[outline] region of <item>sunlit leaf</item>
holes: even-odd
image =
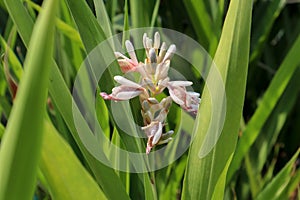
[[[195,131],[196,135],[190,149],[184,182],[183,191],[182,195],[183,199],[223,199],[227,170],[234,152],[239,129],[239,123],[242,113],[242,109],[244,100],[248,62],[249,48],[250,28],[252,5],[251,1],[244,1],[234,0],[230,2],[229,10],[226,17],[220,41],[214,60],[222,79],[218,81],[218,72],[212,67],[210,73],[206,82],[206,86],[203,92],[199,113],[198,123]],[[225,113],[225,122],[222,129],[222,113]],[[226,95],[226,100],[222,90],[222,84],[224,84]],[[212,123],[213,131],[210,130],[210,123]],[[213,148],[213,144],[218,139],[217,143]],[[222,131],[219,138],[218,131]],[[226,104],[226,114],[224,111]],[[219,108],[214,111],[215,107]]]
[[[32,34],[32,39],[29,45],[28,51],[24,65],[26,70],[20,83],[12,112],[9,119],[4,138],[1,143],[0,158],[0,187],[0,199],[32,199],[35,186],[37,168],[41,150],[43,131],[43,118],[45,111],[48,81],[51,64],[51,60],[53,51],[55,17],[58,1],[44,1],[45,10],[38,18]]]

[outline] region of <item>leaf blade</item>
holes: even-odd
[[[50,63],[53,52],[55,15],[58,5],[58,1],[44,1],[45,10],[38,18],[34,28],[25,63],[26,72],[23,77],[20,83],[19,88],[12,112],[10,116],[5,135],[2,141],[0,156],[1,167],[0,168],[1,183],[0,192],[0,199],[31,199],[34,192],[38,161],[40,156],[40,152],[42,141],[42,133],[43,127],[42,122],[46,103],[48,79],[50,71]],[[21,181],[16,181],[16,177]]]
[[[224,82],[227,97],[226,102],[223,98],[221,88],[214,84],[217,72],[213,73],[213,77],[209,74],[203,94],[199,112],[200,116],[197,120],[199,126],[197,126],[195,139],[190,149],[187,168],[185,176],[183,192],[183,199],[203,199],[222,198],[224,192],[226,175],[228,164],[231,160],[237,140],[237,136],[244,98],[245,92],[247,69],[249,56],[250,28],[252,5],[252,1],[231,1],[224,25],[220,42],[214,60],[222,78],[219,82]],[[222,132],[216,145],[208,155],[205,154],[199,157],[199,150],[204,148],[206,139],[205,137],[210,126],[210,118],[214,112],[212,109],[212,104],[219,107],[216,112],[224,112],[224,105],[226,105],[226,119],[222,130],[222,116],[221,114],[212,119],[213,127],[217,127],[214,132],[209,132],[213,135],[207,135],[208,141],[211,136],[215,142],[218,137],[215,133],[219,128]],[[210,96],[217,97],[214,102],[210,101]],[[213,67],[211,70],[215,70]]]
[[[293,46],[290,50],[270,84],[269,87],[265,93],[260,105],[255,112],[251,119],[247,125],[245,130],[242,135],[237,145],[236,152],[233,158],[233,160],[229,169],[228,182],[232,177],[235,172],[239,167],[245,155],[249,150],[251,146],[254,142],[263,126],[282,95],[296,69],[298,68],[300,61],[298,54],[300,50],[300,37],[299,35]]]
[[[103,193],[100,189],[97,184],[94,180],[81,164],[80,162],[70,147],[63,139],[59,134],[53,125],[49,120],[45,120],[45,135],[43,143],[41,160],[39,165],[43,174],[45,177],[50,188],[52,198],[55,199],[107,199]]]

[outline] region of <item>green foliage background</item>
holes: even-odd
[[[300,2],[296,0],[195,0],[172,1],[168,0],[65,0],[61,1],[53,0],[37,1],[23,0],[0,0],[0,51],[1,55],[0,76],[0,200],[23,199],[180,199],[300,199],[300,172],[299,167],[300,123]],[[72,113],[72,89],[77,72],[86,55],[107,38],[117,33],[133,28],[154,26],[172,29],[185,34],[199,42],[207,51],[213,59],[221,75],[226,91],[226,115],[224,127],[216,145],[206,157],[200,158],[198,154],[205,140],[207,130],[211,122],[217,129],[220,125],[221,117],[210,119],[212,114],[210,96],[220,94],[220,88],[213,84],[216,77],[210,76],[205,83],[191,66],[174,59],[171,64],[188,79],[194,82],[193,89],[201,93],[201,104],[196,122],[198,126],[192,131],[193,121],[192,117],[173,104],[168,120],[169,124],[178,134],[182,130],[196,135],[195,139],[187,152],[175,162],[162,169],[147,173],[127,173],[111,169],[93,157],[82,143],[74,124]],[[129,151],[144,152],[144,141],[130,137],[119,128],[110,117],[111,110],[110,105],[97,95],[97,103],[95,107],[98,119],[106,135],[114,143]],[[99,82],[98,92],[113,87],[113,74],[119,73],[112,68]],[[177,144],[171,142],[168,159],[175,153]],[[119,152],[112,152],[108,146],[104,156],[114,156]],[[222,111],[223,100],[219,98],[214,104]],[[139,106],[137,101],[133,100],[130,104],[133,109]],[[101,86],[101,81],[107,81],[110,85]],[[128,39],[130,35],[123,35],[123,40]],[[139,114],[134,120],[139,121]]]

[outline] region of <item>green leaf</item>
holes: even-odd
[[[132,28],[148,27],[150,25],[149,12],[149,7],[150,1],[144,0],[131,0],[130,2],[130,6],[131,22]]]
[[[25,42],[24,42],[27,47],[28,45],[31,35],[34,22],[33,21],[31,17],[23,6],[23,4],[18,0],[14,0],[10,1],[8,0],[4,0],[5,3],[9,14],[15,25],[16,25],[21,37],[22,41],[27,41]],[[20,30],[22,30],[21,32],[20,34]],[[29,25],[30,23],[30,27]]]
[[[122,44],[123,49],[125,46],[125,42],[126,40],[130,40],[129,29],[129,22],[128,11],[129,13],[128,8],[128,2],[129,1],[125,0],[124,5],[124,25],[123,29]]]
[[[107,199],[103,193],[100,189],[97,184],[91,176],[81,164],[69,145],[64,140],[59,134],[53,125],[49,120],[45,120],[45,134],[43,142],[40,164],[39,165],[44,176],[45,177],[50,188],[51,197],[54,199],[76,199],[80,200],[85,199]]]
[[[157,19],[157,15],[158,15],[159,8],[161,1],[160,0],[156,0],[156,1],[153,11],[151,19],[150,27],[154,27],[156,19]]]
[[[78,29],[81,38],[83,42],[87,52],[88,53],[92,50],[101,42],[106,39],[105,33],[103,29],[99,26],[98,22],[86,3],[87,2],[83,2],[80,0],[78,1],[66,0],[68,6],[70,10]],[[84,15],[81,14],[84,13]]]
[[[76,3],[70,0],[68,0],[68,5],[71,11],[73,17],[77,26],[83,42],[85,46],[88,54],[90,52],[98,45],[104,40],[106,39],[104,32],[97,22],[95,18],[92,13],[84,2],[80,1],[76,1]],[[141,144],[139,139],[135,139],[127,134],[122,130],[118,127],[117,128],[121,138],[126,147],[128,151],[138,152],[142,152]],[[139,178],[144,181],[145,194],[147,198],[153,199],[154,188],[150,181],[148,174],[138,174]],[[107,74],[103,74],[103,78],[105,78],[106,87],[108,86],[112,86],[113,83],[112,70],[109,69]],[[112,49],[105,49],[107,56],[113,55]],[[124,113],[126,113],[126,107],[129,111],[129,106],[122,104],[123,105],[122,109],[124,109]],[[130,127],[132,133],[136,133],[135,127]],[[144,168],[144,160],[141,159],[139,164],[143,164]],[[105,56],[103,53],[99,52],[99,56]],[[83,12],[85,13],[85,18],[80,14]],[[110,105],[108,106],[110,113],[111,111]],[[119,102],[120,104],[125,102]],[[124,121],[129,119],[128,117]]]
[[[297,151],[287,164],[285,166],[272,180],[258,195],[255,199],[256,200],[265,200],[267,199],[278,200],[282,199],[281,193],[282,195],[282,193],[288,185],[291,179],[291,174],[295,163],[298,156],[300,152],[300,149],[297,150]],[[283,198],[288,200],[288,196],[287,196]]]
[[[179,190],[181,186],[181,182],[183,177],[186,165],[187,157],[186,155],[185,155],[181,157],[179,162],[173,165],[173,168],[170,174],[164,179],[160,180],[165,187],[161,188],[158,189],[160,189],[160,193],[159,199],[175,199],[177,196],[178,190]]]
[[[228,173],[228,182],[232,177],[233,175],[239,167],[244,157],[258,136],[259,132],[260,132],[283,93],[287,86],[295,71],[298,67],[300,63],[300,57],[297,55],[300,51],[300,37],[299,35],[293,46],[288,53],[270,84],[261,101],[259,106],[250,120],[237,145],[236,154],[235,154]]]
[[[0,123],[0,139],[1,139],[4,133],[5,129],[3,125],[3,124]]]
[[[103,29],[104,33],[106,33],[106,37],[108,37],[112,36],[112,27],[109,19],[108,14],[107,12],[103,1],[94,0],[95,9],[98,22],[102,29]]]
[[[252,1],[244,1],[234,0],[230,2],[229,9],[226,17],[219,45],[214,60],[217,67],[218,71],[212,66],[208,76],[204,90],[197,120],[198,123],[195,132],[195,138],[190,148],[182,195],[183,199],[223,199],[227,170],[234,152],[237,139],[245,93],[246,79],[249,54],[250,32]],[[222,85],[224,84],[226,93],[226,100]],[[222,120],[225,114],[225,122],[223,127]],[[218,131],[222,131],[219,138]],[[215,147],[213,142],[217,142]]]
[[[1,180],[0,195],[0,199],[32,199],[35,186],[37,168],[42,142],[43,122],[43,118],[45,111],[47,92],[47,88],[53,50],[55,17],[58,1],[44,1],[45,11],[40,14],[35,25],[29,46],[24,66],[26,70],[20,83],[17,95],[14,104],[12,112],[10,116],[4,137],[1,144],[0,159],[0,174]]]
[[[252,164],[251,169],[258,173],[263,170],[263,167],[266,161],[268,156],[272,149],[286,121],[294,106],[300,91],[299,84],[300,86],[300,78],[299,80],[300,72],[300,68],[294,73],[294,74],[275,107],[260,132],[255,142],[252,146],[249,153],[250,155],[250,161]]]
[[[82,49],[83,47],[82,42],[78,33],[73,27],[65,23],[65,22],[58,18],[56,18],[56,25],[59,30],[66,36],[70,38],[73,42],[77,43]],[[40,12],[42,8],[38,5],[35,3],[31,1],[26,1],[26,3],[34,9]]]
[[[266,42],[269,34],[271,30],[273,24],[279,15],[281,11],[284,7],[286,2],[285,0],[275,0],[271,2],[269,1],[265,1],[257,2],[257,4],[262,4],[261,6],[257,6],[258,8],[254,11],[255,13],[253,14],[254,18],[253,21],[257,23],[253,23],[253,28],[251,40],[251,46],[253,50],[251,53],[250,58],[250,62],[254,61],[261,53]]]
[[[15,75],[18,79],[21,79],[22,75],[22,66],[19,60],[13,51],[8,45],[4,39],[4,38],[0,36],[0,43],[3,48],[5,51],[5,56],[7,56],[7,60],[10,67],[11,66],[12,69]]]
[[[217,47],[218,38],[217,31],[216,27],[214,27],[214,23],[212,23],[212,19],[210,17],[203,0],[184,0],[184,2],[185,6],[188,11],[189,16],[194,28],[198,38],[198,40],[208,52],[213,56]]]
[[[89,153],[82,143],[77,132],[74,122],[72,112],[72,97],[66,84],[57,66],[54,61],[52,63],[53,67],[50,76],[50,80],[49,91],[53,99],[53,101],[57,106],[67,125],[85,158],[87,161],[89,166],[93,172],[97,181],[102,188],[108,198],[113,199],[120,198],[125,199],[129,198],[119,178],[113,170],[100,162]],[[33,22],[30,16],[26,11],[21,1],[17,0],[9,0],[11,1],[6,1],[7,7],[10,15],[17,27],[19,33],[26,47],[27,46],[30,38],[31,32],[33,26]],[[74,3],[78,10],[79,15],[82,8],[81,1],[75,1]],[[89,35],[91,40],[95,37]],[[91,132],[86,134],[92,134]]]
[[[57,68],[54,68],[51,75],[52,79],[52,83],[49,88],[49,91],[53,99],[65,121],[72,134],[80,149],[88,163],[89,166],[94,174],[97,181],[104,191],[107,198],[111,199],[120,198],[125,199],[129,199],[128,195],[127,195],[124,187],[121,182],[119,178],[114,171],[114,170],[98,161],[94,156],[89,153],[82,143],[75,126],[73,117],[72,112],[72,97],[60,73]],[[84,121],[83,116],[80,116],[82,121]],[[85,134],[92,134],[90,131]]]

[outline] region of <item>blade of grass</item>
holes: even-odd
[[[6,105],[6,101],[7,101],[6,95],[7,85],[4,73],[4,71],[1,61],[0,63],[0,116],[5,116],[5,114],[7,114],[7,116],[8,116],[10,108],[7,109],[5,105]],[[6,109],[6,113],[5,112]]]
[[[184,4],[186,8],[189,12],[188,13],[196,33],[198,38],[198,40],[203,46],[210,54],[210,55],[214,55],[215,52],[218,44],[218,36],[211,19],[205,5],[204,1],[200,0],[184,0]]]
[[[104,33],[106,33],[106,37],[108,37],[112,36],[112,28],[110,20],[103,1],[94,0],[95,9],[98,22],[102,29],[103,29]]]
[[[1,143],[0,160],[0,174],[1,180],[0,195],[0,199],[32,199],[35,186],[37,167],[42,143],[43,119],[46,101],[48,80],[50,69],[50,63],[53,51],[55,17],[58,1],[44,1],[45,11],[40,14],[35,25],[25,62],[25,67],[26,71],[20,83],[19,88],[12,112],[10,116],[5,135]]]
[[[165,179],[166,180],[160,180],[165,183],[162,184],[166,184],[165,188],[163,188],[159,194],[160,194],[159,199],[170,199],[170,198],[174,199],[176,198],[178,194],[178,190],[180,190],[182,178],[183,178],[186,165],[187,157],[186,155],[180,158],[179,162],[174,165],[170,175],[168,176],[169,180]]]
[[[288,185],[285,190],[285,191],[282,192],[282,197],[279,198],[282,199],[285,197],[283,196],[288,196],[290,197],[295,191],[296,190],[300,191],[299,190],[300,188],[299,184],[300,180],[300,170],[298,169],[296,169]],[[300,199],[300,194],[298,191],[298,199]]]
[[[149,1],[145,0],[131,0],[130,2],[130,6],[131,22],[132,28],[148,27],[150,25],[149,12]]]
[[[85,2],[81,1],[77,1],[77,3],[71,2],[68,0],[68,4],[72,14],[74,18],[78,28],[84,44],[88,53],[92,51],[96,46],[106,39],[105,35],[102,29],[97,22],[91,11],[89,9]],[[103,87],[113,86],[113,82],[114,82],[112,74],[112,72],[109,68],[108,73],[107,73],[102,76],[107,80],[103,81],[107,84],[105,86],[103,83]],[[138,151],[138,146],[134,140],[130,137],[131,139],[127,139],[125,143],[128,142],[126,145],[128,149],[129,148],[134,151]],[[82,8],[86,8],[84,10],[86,14],[87,18],[82,18],[81,14],[82,10]],[[113,53],[112,49],[110,49],[106,51]],[[123,133],[123,131],[118,129],[119,133]],[[121,135],[125,137],[129,135],[123,134]],[[99,51],[99,56],[103,55]],[[88,23],[88,22],[92,22],[93,23]],[[135,133],[135,130],[131,130],[134,131]],[[91,77],[94,78],[96,77]],[[97,80],[92,80],[95,81]]]
[[[10,114],[11,106],[11,105],[8,101],[7,97],[6,96],[6,92],[8,88],[7,81],[6,83],[6,78],[4,72],[4,66],[3,68],[1,61],[0,64],[0,116],[2,115],[6,120]]]
[[[299,84],[300,86],[300,78],[299,80],[300,72],[300,67],[294,74],[292,78],[291,78],[290,82],[272,112],[258,136],[255,142],[252,146],[249,153],[250,155],[250,161],[252,164],[251,169],[258,173],[263,170],[263,167],[267,159],[268,155],[272,149],[277,139],[282,128],[286,122],[287,118],[289,114],[292,110],[297,100],[298,95],[300,91]]]
[[[253,28],[251,40],[251,46],[253,50],[250,57],[250,62],[253,62],[262,52],[264,44],[265,44],[272,27],[273,24],[283,8],[284,8],[286,0],[275,0],[271,2],[258,2],[263,4],[267,4],[268,5],[263,5],[257,9],[255,10],[253,22],[254,21],[257,23],[253,23]]]
[[[150,27],[154,27],[157,17],[159,9],[160,4],[160,0],[156,0],[156,1],[153,11],[151,19]]]
[[[17,57],[13,51],[8,45],[2,36],[0,36],[0,43],[3,48],[5,52],[5,55],[3,56],[7,56],[7,60],[9,64],[9,65],[17,78],[20,79],[21,79],[22,75],[22,65]]]
[[[275,163],[273,160],[266,173],[263,168],[271,151],[272,150],[285,123],[289,114],[292,110],[297,99],[300,89],[299,87],[300,81],[299,77],[300,73],[300,67],[295,74],[294,72],[292,79],[284,92],[281,97],[266,123],[260,132],[255,142],[252,146],[249,152],[245,157],[245,163],[246,169],[250,183],[251,188],[251,192],[253,197],[257,196],[257,192],[261,190],[265,182],[272,178],[273,174],[273,170]],[[273,157],[277,157],[277,153],[274,153]],[[264,174],[264,178],[261,177],[261,174]],[[275,149],[279,149],[278,148],[277,145]],[[278,152],[278,150],[274,151]]]
[[[85,3],[86,2],[80,1],[72,2],[68,0],[68,5],[74,18],[76,23],[83,42],[86,48],[87,52],[91,51],[101,42],[106,38],[104,32],[97,22],[94,16]],[[120,129],[119,130],[120,135],[126,147],[130,151],[137,152],[141,152],[141,148],[137,140],[135,140],[131,137],[130,137]],[[138,174],[141,180],[147,179],[146,184],[144,185],[147,197],[149,194],[153,200],[152,191],[147,192],[149,188],[153,189],[148,175],[146,174]],[[106,83],[113,83],[113,79],[111,74],[106,74],[105,77],[110,81],[106,81]],[[81,12],[84,12],[86,15],[86,17],[82,17]],[[136,130],[132,130],[132,132],[136,132]]]
[[[281,196],[281,194],[288,185],[291,179],[291,174],[293,167],[294,164],[300,152],[300,149],[297,150],[297,151],[287,164],[285,166],[272,180],[258,195],[255,199],[258,200],[264,200],[268,199],[277,200],[282,199]],[[287,195],[284,199],[288,199]]]
[[[44,137],[40,163],[39,165],[43,174],[45,177],[49,186],[52,199],[76,199],[80,200],[85,199],[107,199],[103,193],[99,188],[97,184],[94,180],[82,165],[70,147],[63,139],[59,134],[53,125],[49,120],[44,120],[45,128],[45,137]]]
[[[235,154],[228,173],[228,182],[239,168],[244,157],[258,136],[259,133],[265,123],[282,95],[295,71],[299,67],[300,61],[300,57],[297,55],[300,51],[300,37],[299,35],[293,46],[288,53],[270,84],[267,90],[264,94],[262,101],[247,125],[245,130],[242,135],[237,145],[236,153]]]
[[[85,47],[83,47],[81,39],[77,31],[72,27],[61,20],[62,19],[56,18],[56,25],[59,30],[66,36],[70,38],[73,42],[76,42],[82,49]],[[26,3],[34,9],[39,12],[40,12],[42,8],[37,4],[31,1],[27,0],[26,1]]]
[[[130,39],[129,30],[128,32],[129,28],[129,22],[128,11],[129,13],[128,8],[128,0],[125,0],[124,5],[124,25],[123,29],[122,44],[123,49],[125,46],[125,41]]]
[[[219,80],[225,84],[226,98],[225,103],[220,86],[214,85],[217,77],[215,73],[210,72],[203,92],[202,99],[199,112],[198,125],[195,131],[196,136],[190,148],[188,160],[183,186],[183,191],[182,195],[183,199],[223,199],[227,170],[234,152],[238,134],[245,93],[246,79],[249,54],[250,29],[252,5],[252,1],[244,1],[234,0],[230,2],[229,10],[226,17],[219,45],[215,56],[214,61],[221,74],[223,80]],[[214,134],[219,130],[222,130],[221,134],[214,148],[204,158],[200,150],[206,147],[203,142],[208,130],[211,122],[217,131],[209,133]],[[224,105],[226,102],[226,116],[224,125],[222,129],[222,116],[221,114],[211,119],[212,105],[220,109],[218,113],[224,112]],[[218,96],[214,102],[211,102],[210,96]],[[207,135],[208,139],[212,137],[218,137],[218,135]],[[213,87],[213,89],[208,90],[209,87]]]
[[[77,26],[83,42],[86,48],[87,52],[91,52],[96,46],[106,39],[104,33],[102,29],[97,22],[91,11],[89,9],[85,2],[81,1],[72,2],[69,0],[67,2]],[[128,151],[138,152],[142,152],[141,144],[139,139],[135,139],[131,137],[118,127],[118,131]],[[152,199],[155,192],[155,190],[152,185],[149,177],[146,173],[144,174],[138,174],[139,178],[144,181],[145,185],[144,184],[146,194],[146,198]],[[113,80],[112,74],[109,68],[108,74],[104,74],[103,78],[105,78],[106,87],[108,86],[112,86]],[[107,49],[108,55],[111,50],[111,54],[113,53],[111,49]],[[82,17],[81,12],[83,12],[86,14],[85,17]],[[132,128],[131,132],[136,133],[135,128]],[[141,160],[138,164],[143,164],[145,160]],[[111,114],[111,108],[107,105]],[[127,113],[125,109],[123,113]],[[103,54],[99,54],[100,57]],[[118,103],[121,104],[121,102]],[[129,111],[129,107],[128,108]]]
[[[110,0],[112,1],[107,1],[106,4],[106,11],[107,11],[111,21],[113,21],[113,19],[116,15],[118,4],[118,0]],[[114,26],[114,24],[111,25]]]
[[[0,139],[1,139],[4,133],[5,129],[3,125],[3,124],[0,123]]]
[[[107,198],[111,199],[120,198],[125,199],[129,199],[128,195],[127,195],[124,187],[121,182],[119,178],[114,171],[114,170],[98,161],[95,157],[89,153],[82,143],[75,126],[72,114],[72,97],[57,68],[53,68],[51,76],[53,81],[49,89],[51,95],[53,99],[64,119],[73,136],[85,157],[90,167],[94,174],[97,181],[104,191]],[[92,134],[90,131],[85,134]],[[84,121],[83,116],[79,116],[83,119],[81,120]]]
[[[31,35],[33,26],[33,21],[31,17],[23,6],[18,0],[12,1],[4,0],[6,7],[11,18],[14,23],[17,27],[18,31],[21,30],[22,30],[22,34],[20,34],[22,41],[28,41],[26,42],[26,46],[27,46],[30,40]],[[18,15],[13,15],[14,13],[13,11],[18,12]],[[32,25],[28,26],[29,22]]]
[[[112,199],[116,199],[120,198],[125,199],[129,199],[121,182],[118,177],[115,173],[114,170],[108,167],[97,160],[85,148],[80,139],[75,126],[72,114],[72,97],[66,84],[55,62],[53,60],[52,64],[53,66],[50,77],[50,82],[49,91],[53,99],[64,119],[68,127],[81,150],[94,174],[97,181],[102,188],[108,198]],[[33,24],[32,18],[28,14],[20,0],[12,0],[8,1],[5,1],[7,7],[10,15],[17,27],[19,33],[26,47],[28,45],[30,37]],[[91,132],[86,134],[92,134]]]

